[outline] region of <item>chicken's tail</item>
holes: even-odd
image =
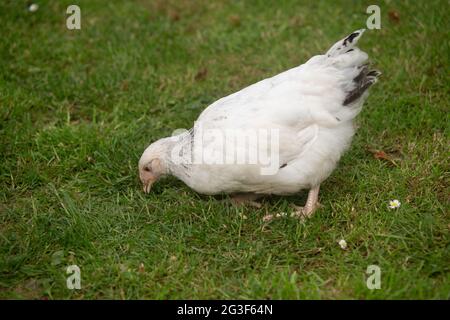
[[[376,82],[381,73],[377,70],[370,70],[367,62],[368,56],[367,54],[356,47],[358,41],[366,29],[362,29],[351,33],[351,34],[336,43],[330,48],[326,54],[327,59],[340,70],[340,72],[343,76],[343,82],[342,84],[346,94],[343,105],[355,105],[360,106],[365,96],[367,89]]]
[[[382,73],[377,70],[369,70],[368,65],[364,65],[359,67],[361,70],[359,74],[353,79],[355,86],[352,90],[348,91],[343,104],[344,106],[352,103],[359,100],[370,86],[377,82],[378,78]]]
[[[347,53],[352,51],[360,38],[365,31],[365,29],[362,29],[355,31],[343,39],[342,39],[336,43],[329,49],[327,53],[326,52],[327,57],[335,57],[339,55]]]

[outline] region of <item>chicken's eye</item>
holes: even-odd
[[[144,171],[151,172],[151,169],[148,167],[144,167]]]

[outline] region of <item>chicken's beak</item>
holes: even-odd
[[[147,181],[143,184],[143,189],[144,193],[148,193],[147,194],[150,192],[153,182],[154,181],[149,180]]]

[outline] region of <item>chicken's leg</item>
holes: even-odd
[[[311,188],[308,194],[308,197],[306,203],[304,207],[294,207],[296,208],[295,215],[300,217],[309,218],[315,211],[320,205],[318,201],[318,197],[320,185],[317,186],[312,188]]]

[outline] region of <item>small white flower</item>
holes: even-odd
[[[347,242],[343,239],[341,239],[338,243],[341,248],[341,249],[345,250],[347,247]]]
[[[401,203],[399,200],[395,199],[396,200],[390,200],[389,203],[389,208],[392,209],[396,209],[400,207]]]
[[[269,215],[265,215],[262,220],[265,222],[268,222],[272,220],[274,216],[271,214],[267,214]]]
[[[35,12],[39,9],[39,5],[38,4],[34,4],[34,3],[30,5],[28,9],[30,12]]]

